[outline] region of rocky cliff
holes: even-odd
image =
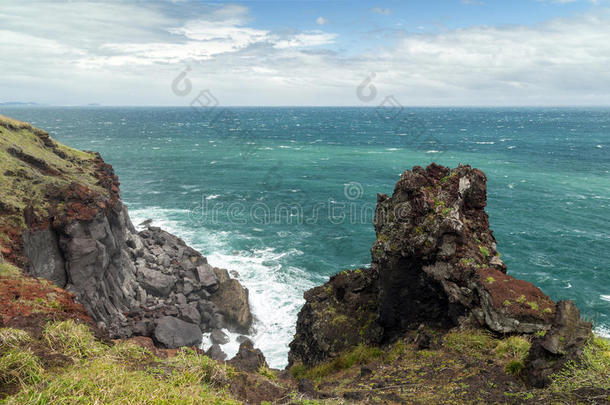
[[[501,259],[486,213],[486,175],[466,165],[451,169],[433,164],[426,168],[416,167],[402,175],[391,196],[379,194],[374,223],[377,237],[371,249],[372,263],[369,269],[342,272],[323,285],[305,293],[306,302],[298,317],[297,332],[290,348],[289,360],[291,364],[313,365],[336,357],[346,350],[358,344],[377,344],[391,342],[423,324],[447,330],[454,327],[467,328],[483,328],[497,334],[530,334],[545,335],[543,344],[535,343],[529,364],[539,368],[549,367],[557,370],[558,359],[576,358],[591,335],[591,324],[584,322],[572,303],[556,303],[530,283],[511,277]],[[535,372],[529,374],[543,380],[551,374],[547,371],[542,378]]]
[[[0,242],[4,259],[24,269],[31,275],[47,279],[74,295],[100,327],[107,330],[112,337],[121,338],[137,335],[152,336],[159,345],[170,347],[199,344],[203,331],[225,328],[247,334],[252,323],[247,291],[223,269],[212,267],[203,256],[176,237],[158,228],[150,227],[138,233],[130,221],[127,208],[121,200],[118,179],[111,166],[105,163],[99,154],[77,151],[53,141],[47,133],[22,122],[0,117],[0,232],[4,235]]]

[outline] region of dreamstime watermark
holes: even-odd
[[[444,149],[441,143],[428,130],[426,122],[417,117],[415,113],[406,110],[394,95],[387,95],[375,108],[376,114],[378,119],[385,122],[389,121],[392,127],[392,131],[395,135],[403,137],[407,146],[412,148],[419,149],[434,147],[434,153],[443,153]],[[365,103],[369,103],[373,102],[377,99],[378,91],[373,82],[376,77],[376,73],[372,72],[356,87],[356,95],[359,100]]]
[[[202,196],[201,201],[193,205],[188,212],[189,221],[196,226],[202,226],[219,224],[254,225],[260,226],[269,225],[313,225],[327,223],[335,225],[346,224],[371,224],[374,219],[383,221],[385,216],[392,216],[393,220],[408,220],[410,213],[410,206],[406,204],[396,206],[391,213],[377,210],[376,204],[360,201],[364,194],[364,188],[360,183],[352,182],[345,185],[344,190],[344,199],[340,201],[331,199],[306,207],[298,202],[282,202],[272,205],[261,202],[247,204],[240,202],[224,203]]]
[[[261,202],[256,202],[249,205],[239,202],[234,202],[227,204],[201,196],[201,201],[194,205],[188,212],[188,219],[195,225],[205,225],[227,223],[243,225],[247,224],[256,225],[312,225],[324,222],[328,222],[335,225],[347,223],[351,224],[370,223],[375,215],[375,205],[357,201],[364,195],[364,189],[360,183],[352,182],[345,185],[344,192],[345,199],[341,201],[329,199],[325,202],[319,202],[310,207],[298,202],[282,202],[272,205]]]
[[[253,154],[256,149],[253,133],[242,125],[240,117],[233,111],[228,108],[221,106],[217,97],[212,93],[210,89],[205,89],[198,92],[196,96],[190,101],[189,105],[203,117],[203,119],[209,123],[209,128],[213,130],[219,135],[230,135],[239,140],[240,152],[246,160]],[[192,94],[193,88],[192,81],[187,77],[192,70],[188,64],[185,69],[174,78],[171,84],[171,89],[173,94],[179,97],[186,97]]]

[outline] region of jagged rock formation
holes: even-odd
[[[209,331],[224,327],[247,334],[253,321],[248,302],[248,292],[224,270],[212,267],[202,255],[188,246],[181,239],[152,226],[138,234],[130,221],[126,206],[121,202],[118,179],[110,165],[106,164],[98,154],[76,151],[54,142],[47,133],[20,122],[0,117],[0,155],[4,172],[0,174],[0,185],[3,191],[0,210],[0,230],[9,237],[1,241],[2,251],[10,261],[28,270],[31,275],[45,278],[73,293],[99,325],[107,329],[112,337],[121,338],[137,335],[154,336],[158,343],[168,347],[184,342],[193,343],[194,330]],[[168,327],[182,322],[192,326],[187,328]]]
[[[299,314],[295,338],[290,346],[289,362],[312,365],[336,356],[343,350],[360,343],[377,343],[389,341],[423,324],[444,328],[455,327],[483,327],[497,333],[531,333],[550,330],[550,337],[560,325],[569,325],[559,334],[575,334],[574,345],[565,348],[567,352],[577,353],[591,334],[591,326],[580,322],[580,317],[569,310],[569,322],[558,312],[556,304],[532,284],[507,275],[484,209],[486,205],[486,177],[480,170],[461,165],[453,170],[433,164],[424,169],[418,166],[404,173],[396,185],[392,196],[379,195],[375,218],[376,240],[371,249],[372,263],[370,269],[341,273],[322,286],[305,293],[306,303]],[[560,351],[545,344],[546,350],[552,353]],[[558,307],[564,312],[569,305],[561,302]]]

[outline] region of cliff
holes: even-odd
[[[212,267],[201,254],[188,246],[180,239],[158,228],[151,227],[138,233],[130,221],[127,209],[121,199],[118,179],[111,166],[105,163],[99,154],[74,150],[52,140],[47,133],[28,124],[0,116],[0,219],[1,249],[4,260],[26,271],[28,275],[49,280],[61,289],[74,294],[74,301],[82,304],[99,328],[107,331],[112,338],[124,338],[136,335],[153,337],[158,344],[169,348],[201,343],[202,333],[224,328],[247,334],[252,323],[247,290],[229,276],[227,270]],[[12,314],[3,310],[3,322],[10,323]]]
[[[432,164],[426,168],[416,167],[403,173],[391,196],[379,194],[374,222],[377,238],[371,249],[372,267],[338,273],[328,282],[305,293],[306,302],[298,316],[296,334],[290,345],[289,362],[296,374],[315,375],[330,365],[335,367],[344,363],[346,354],[364,347],[387,347],[406,340],[418,349],[443,348],[443,336],[451,330],[471,331],[464,336],[517,336],[525,342],[527,351],[522,359],[515,359],[520,377],[533,386],[543,387],[551,383],[553,375],[572,362],[579,361],[588,343],[592,341],[591,324],[582,320],[578,310],[570,300],[556,303],[531,283],[511,277],[501,259],[486,212],[486,175],[480,171],[463,165],[453,169]]]
[[[451,170],[437,165],[405,171],[391,196],[380,195],[374,222],[377,238],[371,249],[371,267],[340,272],[324,284],[305,293],[306,302],[299,315],[289,357],[290,371],[269,370],[263,354],[246,338],[235,357],[223,363],[226,356],[216,344],[205,353],[196,347],[204,330],[221,336],[220,327],[247,334],[252,323],[247,291],[226,270],[212,267],[208,260],[177,237],[151,225],[137,233],[121,200],[118,178],[98,154],[73,150],[52,140],[47,133],[24,123],[0,116],[0,402],[10,404],[35,403],[250,403],[304,404],[381,403],[610,403],[610,344],[591,335],[591,325],[583,321],[575,305],[568,301],[555,303],[535,286],[507,275],[486,215],[486,176],[466,165]]]

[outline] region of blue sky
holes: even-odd
[[[610,105],[610,5],[604,0],[528,0],[506,1],[475,0],[411,1],[247,1],[243,2],[171,0],[130,1],[126,0],[94,1],[2,0],[0,10],[0,101],[27,101],[63,105],[98,103],[106,105],[189,105],[200,91],[206,90],[222,105],[371,105],[390,95],[407,105]],[[370,76],[380,99],[367,102],[357,95],[356,88]],[[188,66],[186,77],[193,90],[182,96],[171,90],[173,81]]]

